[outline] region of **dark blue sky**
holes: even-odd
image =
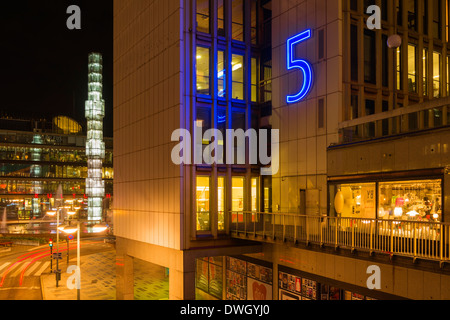
[[[105,135],[112,136],[112,131],[113,35],[113,0],[30,0],[18,1],[0,1],[0,75],[1,79],[0,92],[0,115],[6,114],[17,117],[31,117],[50,116],[61,114],[73,117],[85,126],[84,103],[87,98],[87,70],[88,54],[93,51],[102,53],[104,62],[104,97],[106,102]],[[65,12],[70,5],[78,5],[81,10],[81,30],[69,30],[66,26],[66,22],[70,15]]]

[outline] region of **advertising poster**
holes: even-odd
[[[248,277],[247,282],[247,292],[248,300],[272,300],[273,295],[272,294],[272,286],[268,284],[262,282]]]
[[[293,301],[297,300],[302,300],[301,296],[284,290],[279,289],[279,300],[288,300]]]

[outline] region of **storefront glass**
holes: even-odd
[[[416,221],[423,221],[442,222],[442,179],[427,180],[391,181],[373,183],[329,184],[330,206],[330,216],[335,216],[343,218],[388,219]]]
[[[376,191],[376,183],[367,183],[365,184],[348,184],[334,185],[330,191],[330,195],[334,201],[332,208],[338,217],[347,218],[361,218],[376,219],[376,213],[375,201]]]
[[[420,180],[412,181],[384,182],[379,184],[379,202],[378,217],[382,219],[395,219],[421,221],[431,221],[440,222],[442,211],[442,198],[441,179],[436,180]]]

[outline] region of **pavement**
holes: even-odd
[[[81,257],[81,283],[80,300],[116,300],[116,267],[115,269],[116,255],[115,250],[112,250]],[[135,300],[167,300],[169,296],[169,279],[163,267],[158,266],[136,259],[134,260]],[[43,300],[77,300],[77,289],[70,290],[67,285],[67,281],[71,275],[66,272],[68,263],[62,262],[60,268],[62,271],[58,287],[56,287],[56,283],[55,274],[47,272],[41,275],[41,284]],[[76,257],[69,260],[69,265],[76,265]]]

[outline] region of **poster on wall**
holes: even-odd
[[[281,289],[279,291],[279,300],[298,300],[302,300],[301,296]]]
[[[248,300],[272,300],[272,286],[268,284],[262,282],[251,278],[249,277],[247,280],[247,294]]]
[[[251,263],[247,263],[247,276],[257,280],[260,280],[264,282],[271,283],[272,283],[273,279],[272,274],[272,269],[261,266]]]
[[[206,292],[208,292],[208,262],[201,259],[197,259],[196,282],[196,287]]]
[[[232,271],[227,270],[226,275],[227,282],[226,285],[226,300],[247,300],[247,282],[245,276]]]
[[[317,282],[315,281],[303,278],[302,281],[302,291],[303,297],[307,298],[309,300],[316,300],[317,298]]]
[[[220,299],[222,299],[223,282],[223,267],[212,264],[209,264],[209,293],[214,296]]]

